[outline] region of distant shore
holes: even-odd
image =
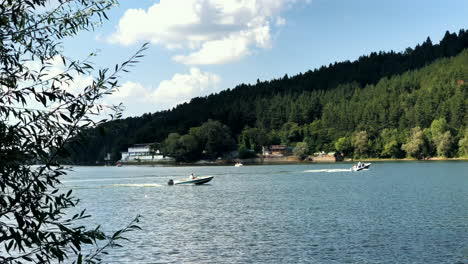
[[[214,160],[216,161],[203,160],[195,162],[186,162],[164,161],[143,161],[121,162],[122,165],[150,165],[173,166],[220,166],[233,165],[239,162],[245,165],[264,165],[287,164],[312,164],[329,163],[356,162],[360,161],[377,162],[395,161],[412,162],[416,161],[420,162],[431,161],[468,161],[468,158],[450,158],[434,157],[422,160],[411,158],[398,159],[394,158],[368,158],[356,159],[346,158],[342,161],[322,160],[305,159],[301,160],[293,156],[287,156],[283,157],[266,158],[264,157],[260,158],[244,159]]]
[[[432,157],[430,158],[425,159],[405,158],[401,159],[391,158],[369,158],[349,160],[344,160],[347,161],[468,161],[468,158],[450,158],[436,157]]]

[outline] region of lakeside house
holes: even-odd
[[[127,152],[121,152],[121,160],[119,161],[125,162],[154,161],[173,161],[173,158],[162,155],[159,149],[155,149],[155,150],[151,148],[152,143],[144,143],[142,144],[135,144],[128,148]]]
[[[266,146],[262,147],[262,155],[266,157],[271,156],[278,157],[291,156],[293,152],[293,148],[289,146],[285,145],[273,145],[269,146]]]

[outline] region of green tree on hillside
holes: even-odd
[[[162,151],[164,155],[174,157],[178,161],[192,162],[203,158],[214,159],[236,149],[235,141],[232,137],[229,128],[217,121],[209,120],[200,126],[191,128],[188,134],[182,135],[175,133],[171,133],[162,143]]]
[[[293,154],[301,160],[305,159],[309,153],[308,154],[309,148],[306,142],[298,142],[294,148],[293,150]]]
[[[236,149],[236,143],[232,136],[229,128],[218,121],[209,120],[198,127],[190,129],[190,134],[196,137],[202,147],[204,155],[212,159],[222,156],[223,154]]]
[[[304,141],[308,144],[310,153],[315,153],[315,152],[328,150],[327,148],[326,150],[326,145],[329,140],[327,133],[325,133],[326,129],[323,124],[322,120],[316,120],[311,123],[305,126],[303,130],[305,135],[304,136]]]
[[[291,143],[298,142],[302,140],[302,131],[300,127],[297,123],[291,122],[287,122],[282,126],[280,131],[281,143],[286,145],[290,145]]]
[[[441,157],[448,157],[451,155],[452,147],[452,137],[450,131],[446,131],[441,135],[437,137],[436,141],[436,145],[437,155]]]
[[[263,146],[267,145],[268,141],[267,134],[262,130],[258,128],[254,128],[246,127],[240,134],[238,139],[239,145],[244,146],[248,149],[254,150],[256,153],[260,153],[262,149]]]
[[[343,154],[345,157],[350,155],[351,153],[352,155],[353,147],[352,141],[350,137],[342,137],[335,141],[334,145],[336,150],[337,151]]]
[[[406,152],[408,156],[420,159],[427,157],[428,153],[428,146],[427,139],[424,133],[420,127],[416,127],[411,130],[411,134],[406,143],[402,145],[402,149]]]
[[[432,122],[429,130],[430,132],[430,139],[436,149],[437,156],[444,157],[448,157],[450,153],[452,141],[452,137],[447,125],[446,119],[442,117],[442,118],[437,119]]]
[[[401,149],[401,142],[399,138],[398,130],[396,129],[390,129],[387,128],[383,129],[380,135],[383,144],[381,154],[382,157],[396,158],[400,158],[405,156]]]
[[[172,133],[168,135],[168,136],[161,144],[161,149],[164,154],[165,155],[169,156],[176,157],[180,147],[179,144],[180,134],[176,133]]]
[[[459,152],[460,156],[464,157],[468,157],[468,128],[465,128],[464,131],[463,136],[459,141],[458,143],[459,147]]]
[[[202,154],[202,150],[200,147],[200,143],[196,137],[190,134],[187,134],[182,136],[177,133],[172,133],[161,143],[161,150],[164,155],[172,157],[177,161],[191,162],[200,159]]]
[[[281,140],[280,133],[278,130],[272,130],[267,133],[267,141],[266,145],[276,145],[281,144]]]
[[[244,145],[240,145],[238,149],[238,158],[242,159],[255,158],[257,156],[255,152],[253,150],[249,149]]]
[[[366,131],[360,131],[355,133],[352,139],[352,143],[354,148],[354,153],[356,157],[364,157],[367,155],[369,148],[369,139],[368,135]]]

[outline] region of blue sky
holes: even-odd
[[[150,46],[141,62],[130,73],[121,76],[121,88],[116,94],[107,99],[108,103],[123,102],[126,107],[125,116],[138,116],[145,113],[168,109],[193,97],[206,95],[244,83],[255,83],[257,79],[266,80],[299,73],[338,61],[355,60],[361,55],[376,51],[401,51],[425,40],[429,36],[435,44],[442,38],[446,30],[458,32],[462,28],[468,29],[468,0],[385,0],[170,0],[151,0],[123,1],[108,13],[110,20],[93,32],[85,32],[64,42],[65,55],[81,59],[91,52],[98,50],[100,55],[94,60],[98,66],[109,67],[126,59],[144,42],[150,42]]]

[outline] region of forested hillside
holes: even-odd
[[[401,157],[410,156],[421,158],[432,156],[459,156],[468,154],[467,115],[468,95],[468,32],[462,30],[457,34],[447,32],[439,44],[433,45],[430,39],[412,49],[408,48],[403,52],[380,52],[361,57],[353,62],[340,62],[295,76],[261,82],[251,85],[242,84],[233,89],[229,89],[206,97],[196,98],[171,110],[110,122],[84,133],[81,144],[70,146],[72,163],[93,163],[103,159],[106,153],[110,152],[114,160],[119,159],[119,152],[134,143],[163,142],[162,148],[169,154],[177,153],[180,160],[195,160],[199,158],[212,158],[234,149],[239,149],[242,155],[249,149],[259,151],[261,145],[282,143],[300,147],[308,153],[319,151],[339,151],[349,156],[364,157]],[[231,136],[234,140],[227,145],[225,141],[216,149],[216,139],[198,135],[211,135],[213,131],[223,131],[224,138]],[[207,151],[209,141],[214,152]],[[206,123],[209,119],[219,121]]]

